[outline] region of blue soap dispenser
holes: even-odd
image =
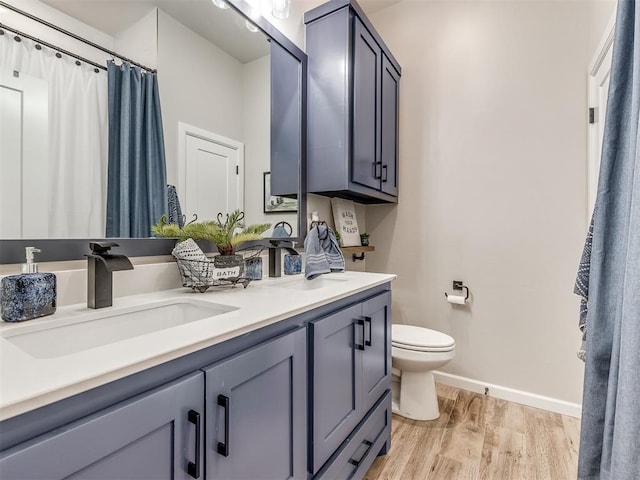
[[[55,313],[57,300],[56,283],[56,276],[52,273],[38,273],[38,266],[34,261],[34,254],[42,251],[34,247],[26,247],[26,263],[22,265],[22,273],[18,275],[12,275],[2,278],[0,285],[0,307],[2,320],[9,322],[17,322],[37,318]]]

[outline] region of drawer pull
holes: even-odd
[[[357,340],[357,332],[355,328],[354,329],[354,340],[355,346],[357,350],[365,350],[365,321],[362,319],[357,319],[355,325],[357,326],[361,326],[362,328],[362,343],[358,343]]]
[[[358,468],[362,462],[367,456],[369,452],[373,445],[373,442],[367,441],[369,440],[364,440],[362,443],[367,446],[367,448],[362,456],[359,460],[355,460],[351,457],[348,462]]]
[[[217,401],[218,406],[224,407],[224,442],[218,442],[217,447],[217,453],[225,457],[229,457],[229,418],[230,398],[219,393]]]
[[[196,479],[200,478],[200,466],[201,462],[200,453],[201,448],[200,444],[201,440],[201,427],[200,414],[192,409],[188,411],[188,422],[195,424],[195,462],[188,462],[187,467],[187,473],[192,477]]]
[[[369,338],[367,341],[366,336],[364,337],[365,339],[365,345],[368,346],[372,346],[372,318],[368,316],[365,316],[364,319],[365,324],[368,324]]]

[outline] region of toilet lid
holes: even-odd
[[[392,344],[401,348],[427,350],[436,350],[440,351],[453,348],[455,345],[455,340],[451,337],[441,332],[417,326],[394,324],[392,327]]]

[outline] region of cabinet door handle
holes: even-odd
[[[388,167],[387,165],[383,165],[382,168],[383,173],[384,171],[384,176],[382,179],[382,183],[386,183],[388,180]]]
[[[362,456],[359,460],[355,460],[351,457],[348,462],[358,468],[364,459],[365,459],[373,445],[373,442],[367,441],[369,440],[364,440],[362,443],[367,446],[367,448]]]
[[[200,478],[200,470],[201,458],[200,454],[201,446],[201,423],[200,414],[192,409],[188,411],[188,422],[195,424],[195,462],[188,462],[187,467],[187,473],[192,477],[196,479]]]
[[[365,316],[364,319],[365,324],[368,324],[369,337],[368,341],[364,335],[365,345],[368,346],[372,346],[372,318],[368,316]]]
[[[357,326],[361,326],[362,328],[362,343],[358,343],[356,338],[357,330],[358,329],[354,328],[354,342],[356,349],[361,350],[365,350],[365,321],[362,319],[357,319],[355,325]]]
[[[381,161],[374,161],[373,163],[372,161],[373,167],[373,175],[375,179],[381,179],[382,175],[381,170],[378,168],[383,165]]]
[[[230,398],[219,393],[217,401],[218,406],[224,407],[224,442],[218,442],[217,447],[217,453],[225,457],[229,457],[229,420]]]

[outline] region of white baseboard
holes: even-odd
[[[577,418],[581,418],[581,404],[573,403],[553,398],[489,383],[486,383],[476,380],[443,372],[434,371],[435,381],[442,384],[478,393],[485,394],[485,389],[489,389],[486,394],[490,396],[557,413]]]

